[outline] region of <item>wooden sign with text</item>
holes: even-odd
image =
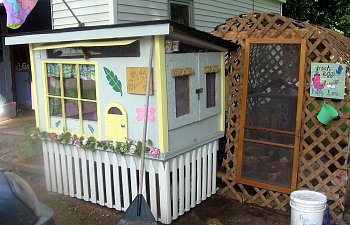
[[[311,65],[311,71],[310,78],[311,76],[310,91],[310,96],[315,97],[325,98],[338,99],[344,99],[345,87],[345,80],[346,66],[345,64],[327,63],[316,63],[312,62]]]
[[[145,95],[146,93],[148,71],[148,67],[127,67],[126,70],[127,88],[127,92],[130,94],[141,94]],[[152,95],[153,93],[153,80],[152,71],[151,69],[150,85],[149,94]]]

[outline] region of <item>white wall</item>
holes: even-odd
[[[78,18],[87,26],[102,25],[121,23],[125,23],[156,20],[161,20],[168,19],[168,0],[102,0],[98,1],[90,0],[66,0],[69,5]],[[244,13],[253,12],[271,12],[280,13],[283,0],[197,0],[193,0],[194,16],[194,20],[195,28],[205,31],[210,32],[218,25],[225,22],[225,19]],[[78,23],[61,0],[52,0],[52,20],[53,28],[57,29],[69,27],[77,27]]]

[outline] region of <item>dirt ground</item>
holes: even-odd
[[[214,195],[171,223],[175,225],[189,224],[194,225],[201,225],[205,224],[212,225],[248,225],[246,224],[257,225],[265,224],[272,225],[290,225],[290,217],[289,213],[269,209],[247,204],[243,204],[224,196]],[[43,202],[54,210],[55,216],[55,221],[57,225],[115,225],[120,219],[123,213],[109,208],[67,196],[53,193],[48,193],[45,188],[45,182],[43,177],[32,175],[27,173],[19,172],[21,176],[25,178],[31,185],[38,196],[39,200]]]
[[[119,221],[123,214],[122,212],[78,199],[54,193],[47,193],[45,185],[45,180],[44,176],[26,172],[19,167],[19,163],[23,163],[42,168],[41,148],[36,145],[31,143],[25,135],[35,123],[34,120],[34,115],[31,111],[30,113],[10,121],[0,122],[0,167],[6,168],[12,170],[20,175],[30,184],[40,200],[54,210],[56,225],[96,225],[100,224],[107,225],[114,225]],[[264,224],[271,225],[286,225],[290,224],[290,213],[278,211],[247,204],[243,204],[226,196],[214,195],[173,221],[172,224],[178,225],[182,224],[201,225],[205,224],[210,225],[247,225],[245,224],[258,225]]]

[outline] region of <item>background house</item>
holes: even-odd
[[[0,3],[0,27],[1,31],[0,33],[1,37],[0,48],[0,109],[4,113],[8,108],[8,106],[3,104],[13,102],[10,106],[13,110],[10,111],[15,111],[15,106],[14,102],[16,102],[18,107],[22,108],[31,106],[31,92],[30,88],[31,80],[28,45],[6,46],[4,43],[4,36],[8,34],[14,33],[34,31],[45,30],[51,29],[51,23],[50,0],[39,0],[33,11],[28,16],[25,23],[19,29],[13,30],[6,27],[6,11],[2,3]],[[9,115],[2,114],[0,117],[0,121],[9,118]]]
[[[131,0],[103,0],[99,1],[87,0],[68,0],[67,2],[80,21],[87,26],[91,26],[111,24],[117,24],[155,20],[159,20],[170,19],[196,28],[203,31],[210,32],[219,24],[227,18],[247,12],[267,12],[282,13],[282,4],[287,0],[241,0],[237,1],[223,0]],[[58,29],[72,27],[76,27],[78,23],[61,0],[52,0],[52,29]]]

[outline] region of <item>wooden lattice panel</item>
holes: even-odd
[[[305,39],[307,44],[304,84],[303,109],[301,125],[297,189],[305,188],[324,193],[327,197],[333,221],[342,218],[346,198],[350,189],[343,178],[347,177],[349,172],[348,159],[349,128],[350,98],[348,84],[346,91],[347,95],[344,100],[327,100],[339,113],[339,119],[331,122],[331,126],[325,126],[320,124],[316,117],[322,105],[325,100],[309,96],[311,62],[335,63],[337,62],[346,64],[348,73],[350,66],[350,56],[348,50],[350,46],[350,40],[334,31],[304,23],[300,23],[288,18],[274,14],[262,13],[251,13],[251,14],[236,16],[216,27],[212,34],[241,45],[239,50],[228,57],[226,64],[229,92],[228,100],[229,106],[226,123],[227,127],[226,133],[227,143],[225,147],[226,156],[223,160],[222,166],[225,170],[225,174],[219,174],[226,186],[220,190],[221,194],[229,191],[238,200],[242,202],[251,203],[285,211],[290,210],[289,203],[289,195],[277,192],[238,183],[236,182],[239,134],[242,97],[242,81],[244,77],[244,65],[245,39],[250,38],[295,39]]]

